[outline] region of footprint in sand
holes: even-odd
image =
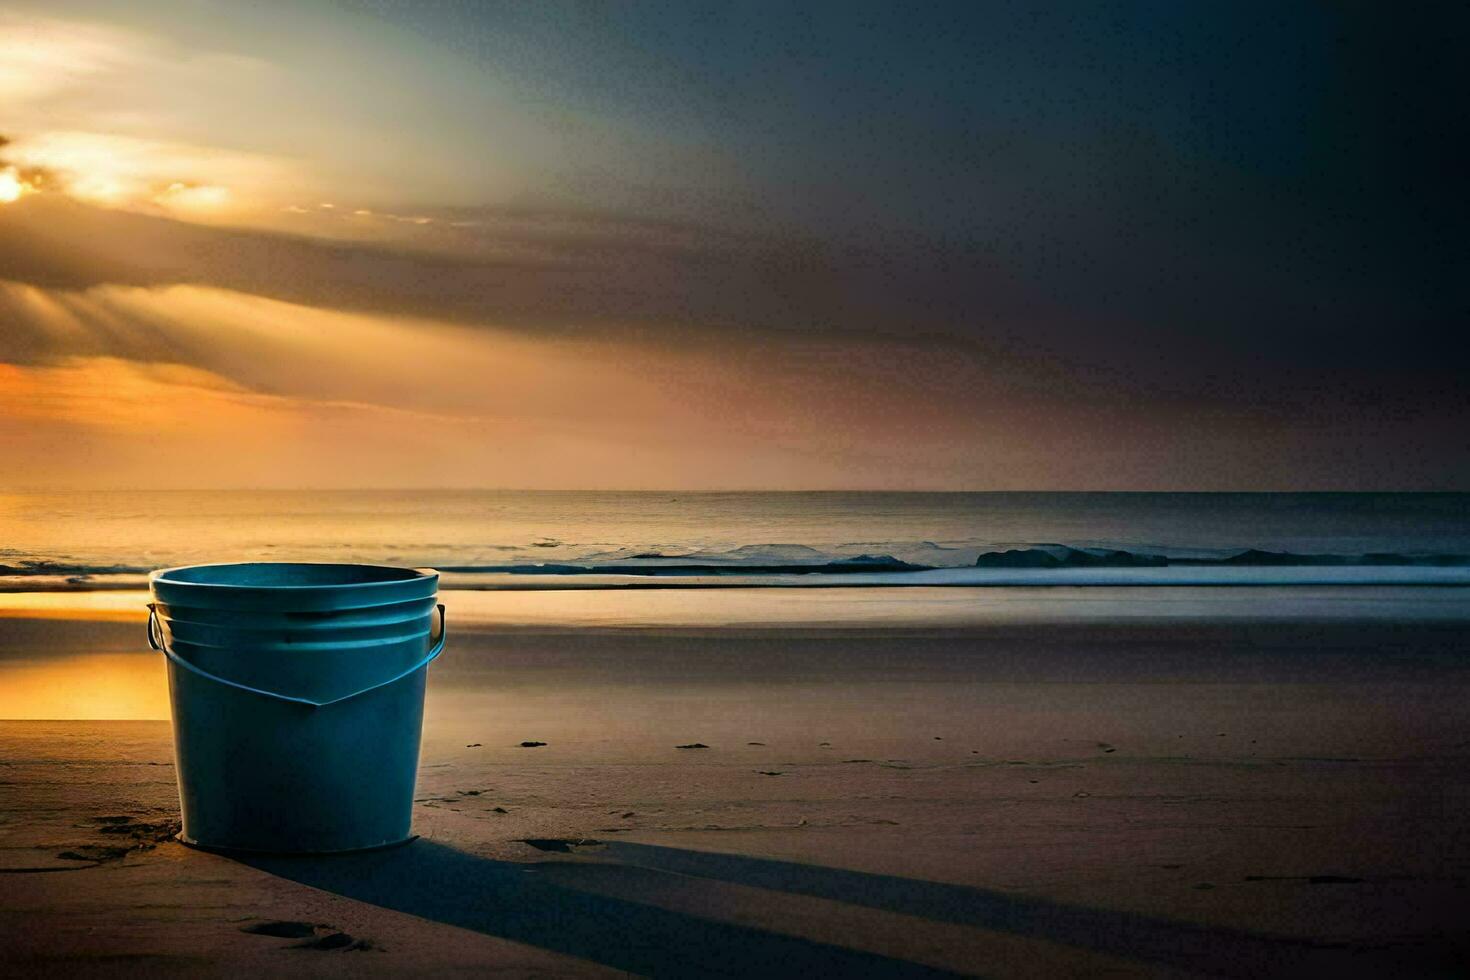
[[[103,815],[91,818],[97,833],[125,838],[117,843],[76,845],[55,855],[58,860],[88,862],[93,866],[123,859],[131,852],[152,850],[159,844],[173,839],[182,826],[177,819],[146,821],[125,815]]]
[[[340,950],[364,951],[378,949],[370,940],[358,939],[344,932],[336,931],[329,925],[290,920],[272,920],[254,923],[240,927],[240,931],[250,934],[283,939],[301,939],[306,941],[293,944],[287,948],[325,951]]]
[[[125,846],[114,847],[98,846],[81,846],[61,852],[56,855],[58,859],[73,861],[88,861],[97,864],[120,859],[133,849]]]
[[[278,938],[293,938],[297,939],[315,936],[317,926],[311,923],[298,921],[275,920],[255,923],[240,927],[240,931],[250,934],[268,936]]]
[[[179,819],[168,819],[149,821],[129,816],[109,815],[93,818],[99,825],[98,832],[111,835],[126,835],[136,840],[151,843],[158,843],[172,838],[182,828]]]

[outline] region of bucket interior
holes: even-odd
[[[410,581],[429,577],[432,573],[413,569],[370,565],[311,563],[238,563],[234,564],[204,565],[173,569],[157,574],[156,580],[191,585],[212,585],[257,588],[285,588],[345,586]]]

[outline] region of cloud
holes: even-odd
[[[639,487],[744,485],[837,479],[854,461],[872,461],[875,449],[832,428],[853,413],[890,415],[868,426],[869,438],[893,432],[892,399],[860,400],[822,380],[827,351],[799,352],[785,370],[773,373],[754,350],[735,359],[646,347],[632,340],[549,338],[431,321],[326,310],[211,289],[98,286],[78,293],[0,282],[0,318],[13,328],[0,335],[0,443],[7,447],[8,477],[14,485],[188,485],[197,486],[402,485]]]
[[[133,64],[141,36],[122,29],[93,23],[50,18],[25,16],[0,10],[0,103],[17,103],[41,100],[79,84],[90,77]]]
[[[228,205],[231,199],[231,190],[223,186],[203,184],[188,184],[182,181],[174,181],[153,197],[152,201],[168,210],[186,212],[217,213]]]
[[[215,286],[316,305],[576,332],[614,324],[671,330],[720,323],[739,328],[797,328],[842,316],[840,297],[823,279],[822,259],[799,242],[745,240],[594,216],[523,215],[513,212],[494,222],[481,210],[481,226],[473,229],[427,228],[423,237],[354,242],[259,231],[203,227],[151,216],[94,208],[46,195],[7,208],[0,223],[0,254],[11,279],[74,289],[101,284],[163,285],[181,282]],[[847,327],[860,330],[866,318],[855,304]]]
[[[1152,289],[1105,289],[1090,303],[1064,272],[1053,290],[964,243],[910,238],[855,244],[723,230],[698,223],[654,221],[614,213],[518,208],[441,211],[432,225],[406,227],[336,209],[281,217],[302,222],[312,235],[213,227],[89,206],[38,193],[0,209],[0,266],[12,281],[73,291],[100,285],[162,286],[192,284],[334,310],[455,322],[548,337],[634,337],[651,346],[721,351],[766,344],[775,352],[803,342],[887,346],[892,374],[932,371],[932,354],[988,391],[1086,405],[1146,405],[1160,411],[1195,409],[1275,419],[1297,416],[1329,422],[1383,412],[1438,424],[1446,405],[1460,404],[1453,331],[1432,305],[1416,307],[1414,296],[1387,295],[1371,280],[1355,291],[1324,291],[1321,283],[1282,284],[1263,309],[1259,284],[1242,284],[1235,270],[1215,270],[1190,283],[1162,280]],[[325,237],[331,229],[365,226],[360,240]]]
[[[186,16],[159,23],[157,32],[147,33],[94,20],[66,19],[0,10],[0,98],[8,139],[0,139],[0,153],[20,170],[51,174],[47,187],[108,206],[168,210],[191,218],[218,217],[273,205],[278,190],[318,181],[299,160],[263,149],[240,150],[266,142],[246,134],[246,119],[258,125],[273,106],[269,94],[282,76],[271,62],[239,51],[219,50],[189,33]],[[209,189],[208,194],[168,194],[173,184]],[[237,39],[221,37],[222,44],[238,43]]]
[[[145,427],[157,433],[199,424],[200,414],[208,415],[212,405],[232,404],[250,413],[268,408],[260,397],[213,373],[189,365],[130,361],[116,358],[66,356],[46,365],[22,366],[0,363],[0,412],[13,422],[50,423],[131,433]],[[181,411],[189,403],[194,408]]]
[[[1181,405],[1167,412],[1139,399],[1087,400],[1010,381],[1004,367],[957,357],[949,350],[887,338],[798,334],[744,335],[717,345],[671,346],[635,333],[557,334],[316,307],[212,288],[103,286],[70,291],[0,281],[0,438],[12,486],[530,486],[576,488],[1117,488],[1156,487],[1165,471],[1177,487],[1338,487],[1349,470],[1359,486],[1452,486],[1462,478],[1463,416],[1377,416],[1340,425],[1328,415]]]
[[[8,140],[0,153],[21,172],[45,175],[45,186],[80,200],[112,206],[157,207],[195,212],[201,209],[218,210],[229,204],[232,193],[254,198],[288,177],[291,169],[285,162],[261,155],[226,151],[206,146],[80,131],[48,131]]]
[[[21,487],[127,487],[340,485],[344,482],[389,483],[391,469],[418,451],[449,451],[444,435],[453,425],[439,418],[377,405],[269,394],[250,390],[209,371],[182,364],[74,356],[41,365],[0,365],[0,443],[6,450],[8,482]]]

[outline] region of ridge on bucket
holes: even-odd
[[[370,565],[298,563],[239,563],[190,566],[156,571],[150,575],[148,642],[167,659],[184,843],[208,849],[280,853],[326,853],[378,848],[410,840],[427,668],[445,645],[444,605],[437,603],[437,571]]]

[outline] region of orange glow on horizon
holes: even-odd
[[[790,401],[812,397],[806,388],[776,387],[765,377],[760,416],[731,419],[723,409],[753,389],[755,368],[710,351],[664,349],[623,339],[540,336],[490,327],[300,305],[237,292],[189,285],[56,290],[0,280],[0,317],[13,316],[17,349],[49,353],[9,363],[0,355],[0,442],[8,442],[25,486],[47,486],[202,486],[403,485],[426,457],[441,460],[433,478],[455,485],[665,486],[696,474],[702,482],[768,482],[797,473],[831,483],[824,457],[803,454],[795,470],[789,442],[829,431],[819,415],[791,424]]]

